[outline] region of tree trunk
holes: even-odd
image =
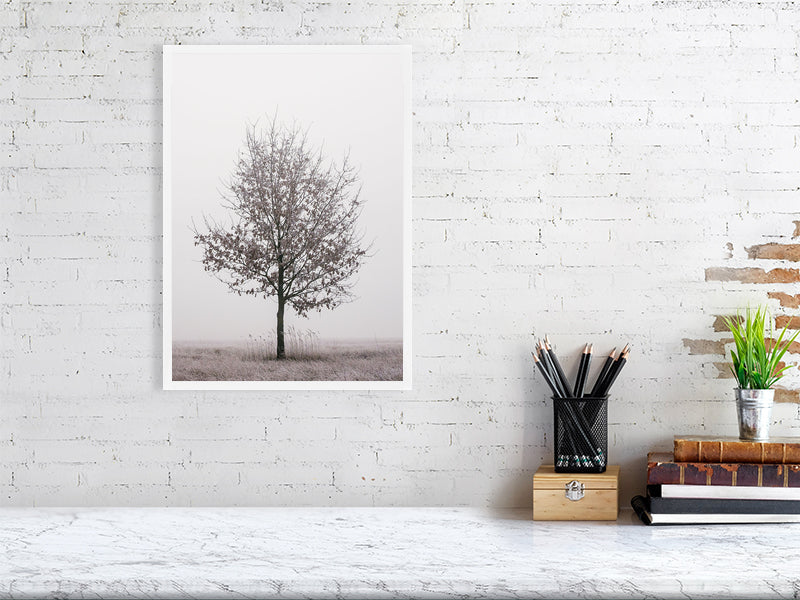
[[[285,358],[284,331],[284,307],[285,303],[282,297],[279,297],[278,301],[277,322],[277,354],[276,358],[280,360]]]
[[[284,277],[283,256],[279,253],[278,259],[279,263],[278,270],[278,292],[277,297],[278,301],[277,322],[277,353],[276,358],[280,360],[285,358],[284,331],[284,309],[285,305],[284,290]]]

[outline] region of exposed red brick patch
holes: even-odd
[[[730,331],[724,320],[729,316],[723,315],[716,315],[713,325],[713,330],[716,332],[725,332]],[[729,317],[736,321],[742,321],[743,317],[739,316],[731,315]]]
[[[716,362],[712,363],[717,370],[716,379],[732,379],[734,378],[733,374],[731,370],[731,362]],[[782,361],[778,363],[777,368],[780,369],[786,365]],[[790,369],[785,373],[787,374],[793,368],[800,368],[790,364]]]
[[[775,327],[780,330],[785,327],[788,329],[800,329],[800,317],[786,315],[782,315],[775,318]]]
[[[764,259],[785,260],[797,262],[800,261],[800,244],[787,244],[767,243],[769,244],[755,245],[746,249],[748,253],[749,258],[754,259]]]
[[[787,352],[789,354],[800,354],[800,341],[796,340],[790,344],[789,344]],[[766,340],[766,345],[769,350],[776,344],[776,340],[770,338]],[[786,340],[781,342],[782,347],[785,344]]]
[[[789,283],[800,282],[800,270],[796,269],[792,269],[776,268],[769,271],[759,268],[732,268],[715,267],[706,269],[705,274],[706,281],[735,281],[743,283]]]
[[[790,390],[782,388],[775,388],[775,402],[786,403],[800,403],[800,390]]]
[[[728,362],[714,362],[713,364],[717,370],[717,379],[733,379],[734,377],[731,371],[731,364]]]
[[[795,295],[791,295],[786,293],[780,292],[769,292],[768,294],[769,298],[779,300],[780,305],[784,307],[791,308],[800,308],[800,294]]]
[[[725,340],[717,340],[689,339],[685,338],[682,340],[684,346],[689,348],[689,355],[717,355],[724,354],[725,350],[724,346],[726,342]]]

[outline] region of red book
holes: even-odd
[[[648,454],[647,477],[647,485],[668,484],[734,486],[791,487],[800,487],[800,464],[775,464],[700,462],[675,462],[673,453],[654,452]]]

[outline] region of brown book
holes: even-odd
[[[674,441],[674,456],[676,462],[731,463],[787,464],[800,464],[800,438],[774,438],[763,442],[743,441],[735,437],[675,436]]]
[[[673,453],[663,452],[652,452],[648,454],[647,481],[648,485],[667,484],[735,486],[800,487],[800,464],[766,464],[744,463],[693,462],[675,461]]]

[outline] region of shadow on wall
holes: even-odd
[[[552,463],[552,445],[553,415],[552,401],[543,381],[533,376],[533,362],[522,361],[519,376],[521,381],[527,381],[529,386],[524,390],[522,415],[523,421],[522,456],[519,475],[506,480],[495,493],[497,506],[520,507],[532,507],[532,479],[535,472],[542,463]],[[520,348],[521,355],[529,356],[530,348]]]

